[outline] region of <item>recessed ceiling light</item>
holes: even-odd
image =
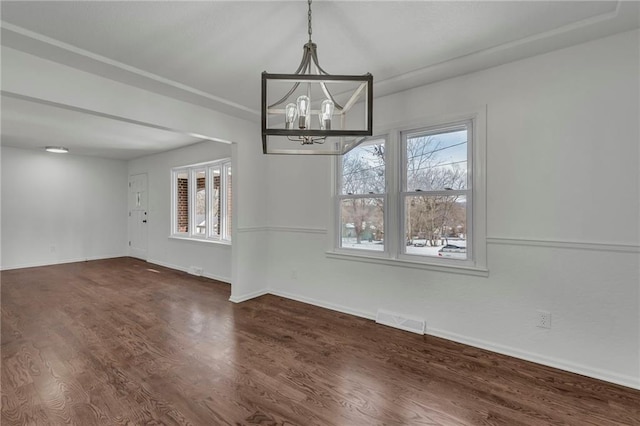
[[[48,152],[55,153],[68,153],[69,151],[69,149],[61,146],[48,146],[44,149]]]

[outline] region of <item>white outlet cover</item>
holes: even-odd
[[[550,329],[551,327],[551,313],[548,311],[538,310],[537,312],[536,310],[537,316],[537,321],[536,326],[540,328]]]

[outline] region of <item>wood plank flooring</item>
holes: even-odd
[[[640,425],[640,392],[443,340],[399,331],[363,319],[268,295],[240,304],[229,303],[230,287],[226,284],[173,271],[130,258],[114,259],[1,272],[1,393],[1,425],[495,425]]]

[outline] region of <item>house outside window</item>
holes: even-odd
[[[224,242],[229,243],[231,240],[232,182],[231,161],[229,158],[215,161],[179,167],[172,169],[172,224],[171,237],[188,238],[198,240]]]

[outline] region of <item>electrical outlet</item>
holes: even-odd
[[[550,329],[551,327],[551,313],[547,311],[539,310],[537,312],[537,327],[542,328]]]

